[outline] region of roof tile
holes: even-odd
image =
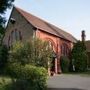
[[[70,34],[61,29],[60,29],[57,27],[39,18],[23,10],[19,8],[15,7],[17,11],[18,9],[19,13],[21,13],[29,23],[30,23],[35,27],[39,29],[52,34],[57,36],[66,40],[68,40],[72,42],[76,42],[77,40]]]

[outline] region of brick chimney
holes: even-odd
[[[82,32],[81,38],[83,42],[84,42],[86,38],[85,31],[83,29]]]

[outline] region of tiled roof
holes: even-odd
[[[90,40],[85,42],[86,46],[87,52],[90,52]]]
[[[60,29],[57,27],[51,24],[50,24],[47,22],[29,13],[19,8],[15,7],[16,9],[17,10],[18,10],[20,14],[24,16],[25,19],[35,27],[39,29],[49,33],[57,36],[66,40],[68,40],[72,42],[76,42],[77,40],[70,34],[66,32],[61,29]]]

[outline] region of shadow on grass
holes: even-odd
[[[81,89],[73,88],[49,88],[46,90],[83,90],[85,89]]]

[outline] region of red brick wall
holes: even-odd
[[[44,32],[41,30],[37,30],[36,32],[36,36],[41,39],[44,40],[51,41],[54,47],[53,48],[54,51],[57,55],[57,57],[55,61],[55,73],[60,73],[61,71],[60,66],[60,62],[61,50],[60,46],[64,43],[68,45],[68,46],[71,51],[71,42],[65,40],[51,34]]]

